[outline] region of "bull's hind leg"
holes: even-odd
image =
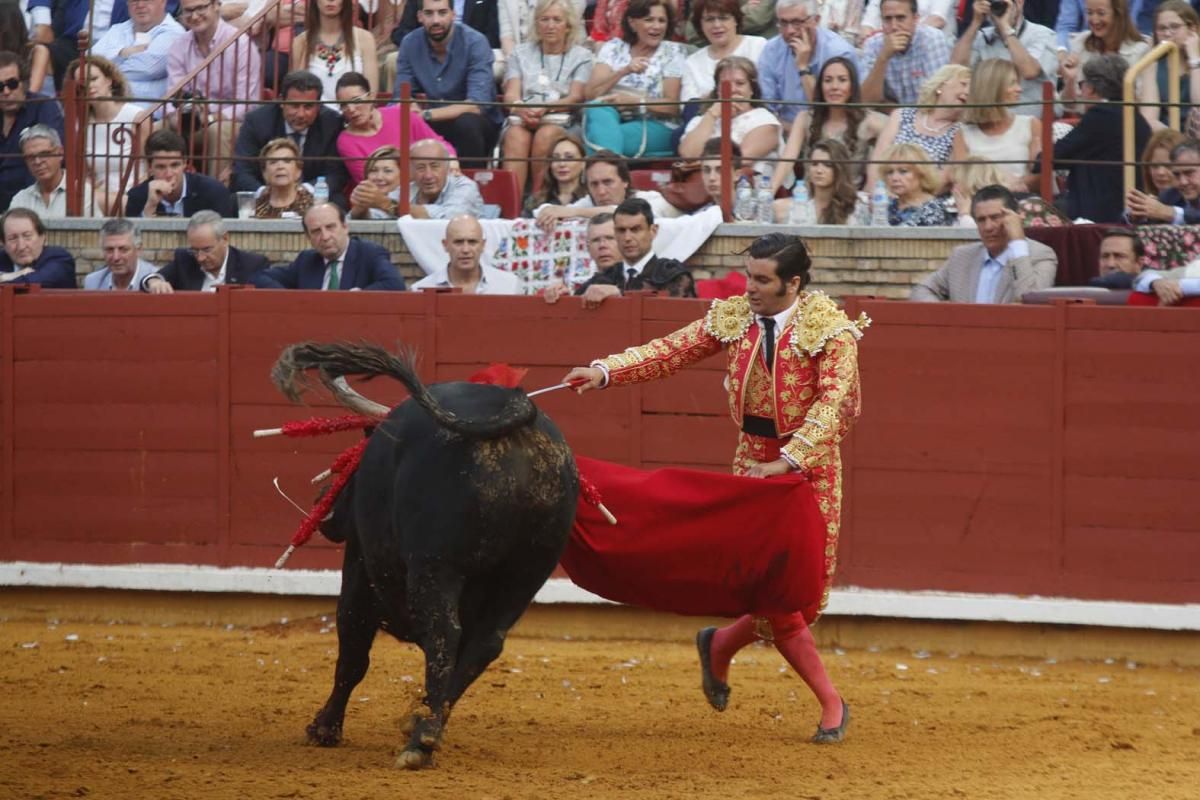
[[[333,689],[327,701],[306,730],[309,743],[322,746],[335,746],[341,742],[345,710],[352,691],[362,680],[368,669],[370,651],[379,622],[365,568],[362,561],[357,543],[352,538],[347,546],[343,565],[342,587],[337,610],[337,626],[339,650]]]

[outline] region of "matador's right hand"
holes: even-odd
[[[603,370],[593,367],[578,367],[573,369],[562,379],[562,383],[571,383],[575,381],[580,381],[579,385],[574,387],[577,393],[582,393],[589,390],[603,388],[605,377]]]

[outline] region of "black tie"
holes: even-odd
[[[767,368],[769,372],[773,372],[773,365],[775,349],[775,320],[771,317],[762,317],[760,318],[764,328],[764,350]]]
[[[628,268],[626,275],[626,286],[629,287],[638,276],[637,270],[633,268]]]
[[[298,149],[302,152],[304,143],[303,140],[304,134],[298,131],[294,131],[289,134],[290,138],[294,141]]]

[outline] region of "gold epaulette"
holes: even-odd
[[[792,329],[791,346],[800,353],[814,356],[820,353],[830,339],[843,332],[849,332],[857,339],[861,338],[863,331],[872,323],[865,313],[860,313],[858,319],[853,321],[838,307],[834,301],[822,292],[810,292],[798,309],[799,321]]]
[[[726,344],[733,342],[744,336],[754,320],[754,315],[750,309],[748,299],[744,294],[728,298],[714,300],[705,318],[704,329],[707,334]]]

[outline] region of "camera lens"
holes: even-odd
[[[993,16],[1001,16],[1007,12],[1008,8],[1008,4],[1007,0],[991,0],[990,9]]]

